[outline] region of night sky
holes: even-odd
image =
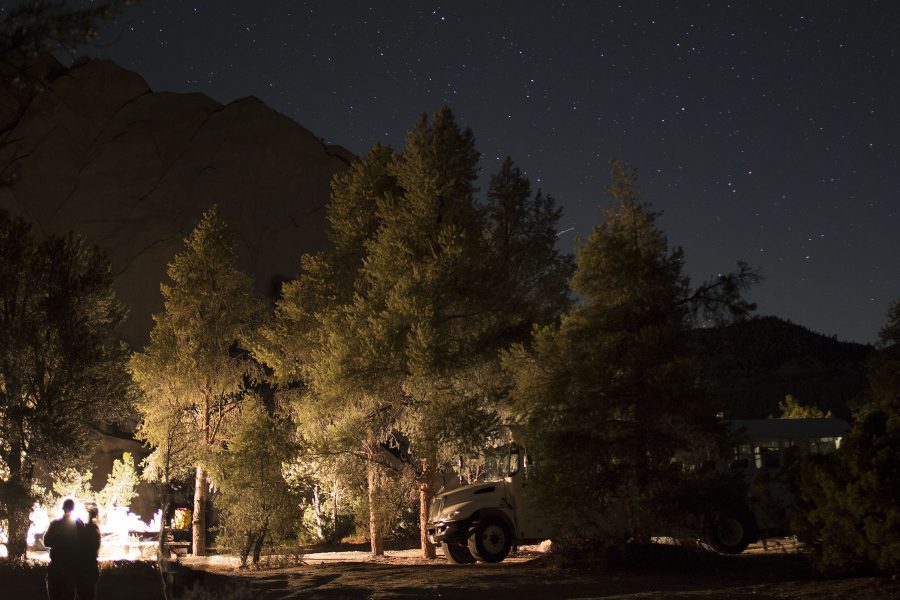
[[[327,140],[362,155],[375,141],[402,148],[403,134],[421,113],[449,104],[463,125],[473,128],[486,176],[508,155],[565,208],[559,246],[568,251],[599,222],[598,204],[607,202],[608,160],[615,157],[637,167],[645,199],[664,212],[661,222],[671,244],[685,247],[688,272],[696,282],[745,260],[761,269],[767,280],[752,293],[761,314],[773,314],[842,340],[874,342],[889,302],[900,297],[900,57],[900,2],[525,2],[350,2],[146,0],[110,25],[102,45],[83,50],[141,73],[155,91],[202,92],[224,103],[252,94]]]

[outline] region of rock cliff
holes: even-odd
[[[223,105],[202,94],[154,93],[139,75],[107,61],[82,58],[66,69],[54,63],[39,70],[43,79],[37,91],[17,106],[13,101],[12,81],[0,81],[0,123],[9,124],[0,131],[0,170],[5,176],[0,188],[0,206],[33,222],[36,235],[76,231],[109,253],[116,275],[117,291],[130,310],[124,336],[138,348],[146,342],[153,313],[163,308],[158,285],[165,280],[166,264],[182,249],[182,242],[204,211],[216,202],[236,236],[242,268],[254,277],[259,295],[277,294],[277,283],[296,274],[301,254],[324,247],[324,207],[329,197],[331,176],[347,167],[353,156],[341,147],[324,145],[313,133],[252,97]]]

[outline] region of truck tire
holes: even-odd
[[[441,545],[442,546],[443,552],[449,563],[458,565],[465,564],[471,564],[476,562],[476,558],[471,553],[466,545],[460,544],[451,544],[443,541]]]
[[[508,527],[504,521],[497,517],[487,517],[473,524],[469,531],[468,548],[470,553],[478,560],[489,563],[499,563],[509,554],[512,544],[512,537]]]
[[[756,540],[757,532],[755,521],[749,510],[739,510],[737,511],[722,511],[708,514],[706,519],[704,540],[711,548],[720,553],[727,554],[738,554],[748,547],[750,543]]]

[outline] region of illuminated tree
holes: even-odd
[[[379,495],[379,455],[381,444],[390,434],[392,414],[391,395],[396,388],[390,373],[360,362],[366,354],[359,328],[360,313],[354,310],[354,305],[364,303],[367,291],[359,275],[366,251],[365,245],[375,233],[378,223],[376,217],[377,204],[396,191],[395,179],[386,169],[395,156],[392,150],[376,145],[366,156],[333,179],[331,200],[327,208],[329,251],[301,257],[301,274],[297,279],[284,285],[273,322],[263,330],[254,348],[254,355],[273,369],[273,378],[281,387],[281,395],[291,399],[301,432],[311,446],[321,454],[340,457],[361,455],[365,463],[369,498],[369,534],[373,554],[383,554]]]
[[[90,468],[82,471],[72,468],[66,469],[54,479],[51,490],[41,502],[46,506],[57,506],[66,498],[76,498],[83,503],[92,502],[97,503],[102,516],[115,506],[129,507],[131,502],[137,495],[135,489],[139,481],[135,461],[130,453],[124,452],[121,458],[113,461],[112,470],[107,478],[107,482],[101,490],[95,492],[90,484],[94,474]]]
[[[294,428],[290,420],[276,414],[270,414],[260,398],[251,393],[242,404],[239,417],[231,427],[227,449],[217,455],[211,464],[210,477],[217,490],[216,505],[220,512],[223,545],[237,552],[243,566],[250,557],[254,566],[258,565],[264,546],[276,544],[297,536],[302,516],[300,505],[302,498],[298,491],[285,479],[285,466],[296,459],[299,450],[293,442]]]
[[[129,507],[133,499],[138,495],[135,489],[139,482],[138,476],[133,456],[128,452],[124,452],[121,458],[114,460],[111,472],[108,476],[106,485],[94,496],[97,503],[104,511],[109,511],[113,506]]]
[[[833,417],[830,411],[826,413],[815,406],[811,406],[801,405],[792,395],[787,394],[783,402],[779,403],[779,408],[782,412],[780,418],[791,419],[828,418]]]
[[[240,344],[253,330],[259,319],[260,305],[252,296],[252,280],[236,268],[232,239],[214,206],[204,216],[185,242],[186,249],[170,263],[167,272],[173,285],[161,285],[165,311],[155,315],[148,346],[131,357],[130,370],[143,395],[139,405],[143,420],[138,434],[161,454],[154,460],[156,466],[175,457],[189,460],[195,471],[193,527],[193,551],[198,556],[206,552],[206,506],[208,498],[207,465],[209,455],[221,443],[226,424],[239,406],[247,383],[258,372],[255,364],[240,348]],[[189,436],[191,444],[173,454],[169,452],[180,445],[172,439],[173,434]]]
[[[0,505],[8,525],[10,557],[24,557],[33,484],[38,470],[58,475],[66,467],[79,467],[88,459],[96,441],[93,429],[99,425],[112,423],[126,415],[128,407],[127,378],[124,368],[126,354],[114,331],[124,317],[124,309],[113,293],[111,268],[105,256],[74,235],[50,236],[38,244],[31,236],[29,224],[0,210],[0,477]]]
[[[471,131],[461,131],[448,108],[429,119],[423,117],[409,134],[401,156],[377,146],[335,182],[329,212],[329,235],[335,249],[303,260],[301,277],[286,286],[272,325],[258,355],[282,377],[295,371],[305,384],[306,422],[331,431],[330,440],[362,445],[369,467],[372,551],[378,553],[377,461],[381,446],[399,429],[414,460],[419,483],[424,555],[434,554],[423,533],[436,468],[450,456],[482,443],[494,425],[498,349],[528,334],[533,323],[554,318],[566,303],[570,260],[554,251],[559,212],[550,198],[532,194],[527,180],[507,161],[492,182],[485,204],[474,199],[478,156]]]
[[[416,463],[420,492],[421,542],[425,558],[435,554],[425,535],[429,507],[434,494],[434,479],[438,468],[462,454],[473,454],[488,440],[496,424],[500,381],[498,350],[526,338],[534,324],[543,324],[557,317],[568,302],[566,281],[570,273],[570,261],[554,250],[559,212],[550,198],[532,195],[528,182],[508,159],[491,181],[485,203],[478,203],[474,196],[477,159],[472,133],[460,131],[449,110],[443,110],[408,134],[404,151],[392,167],[405,193],[383,213],[382,224],[368,248],[365,276],[383,300],[367,321],[378,325],[369,336],[380,354],[395,357],[405,402],[397,420],[399,428],[409,440],[409,451]]]

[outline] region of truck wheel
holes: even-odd
[[[449,563],[458,565],[463,564],[471,564],[476,562],[476,558],[472,555],[467,546],[460,544],[451,544],[443,541],[441,545],[445,556]]]
[[[511,535],[507,526],[502,520],[496,517],[488,517],[472,525],[469,532],[468,551],[478,560],[490,563],[499,563],[509,554],[512,543]]]
[[[738,554],[748,547],[751,542],[755,541],[757,534],[755,521],[749,511],[723,511],[707,515],[704,540],[716,551],[725,554]]]

